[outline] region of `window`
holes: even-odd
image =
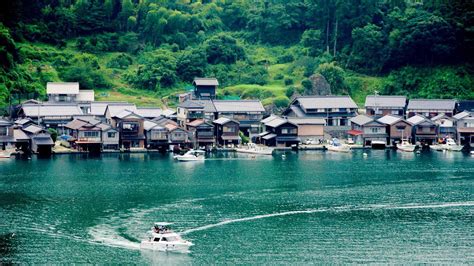
[[[297,130],[293,128],[282,128],[281,131],[282,134],[296,134],[297,132]]]
[[[376,109],[375,112],[376,115],[380,115],[383,114],[383,110],[379,109]]]
[[[374,133],[379,133],[381,131],[380,128],[374,127],[372,129],[371,127],[371,132]]]
[[[249,120],[258,120],[262,117],[258,114],[250,114],[249,116]]]
[[[325,112],[325,109],[324,108],[321,108],[317,109],[317,112],[322,113],[320,112]]]
[[[223,128],[223,132],[228,133],[232,133],[236,132],[236,128],[235,127],[231,127],[225,126]]]
[[[339,110],[339,108],[333,108],[332,107],[331,112],[338,112]]]
[[[392,110],[391,113],[392,115],[396,115],[400,114],[400,111],[398,110]]]
[[[116,134],[116,132],[108,132],[107,135],[108,138],[115,138]]]
[[[5,127],[0,127],[0,136],[6,136],[8,132],[8,129]]]
[[[159,237],[155,237],[157,238],[154,238],[154,242],[159,242],[160,238]]]
[[[85,131],[84,133],[84,137],[91,138],[95,138],[99,137],[99,132],[97,131]]]

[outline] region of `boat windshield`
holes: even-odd
[[[164,237],[160,240],[163,241],[171,242],[175,241],[179,241],[179,237],[175,236],[167,236],[165,237]]]

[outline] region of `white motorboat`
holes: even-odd
[[[446,145],[445,143],[446,150],[451,151],[462,151],[463,147],[462,145],[458,145],[452,138],[447,138],[446,141]]]
[[[415,150],[416,146],[416,145],[411,144],[407,139],[402,139],[401,143],[398,143],[397,145],[397,149],[402,151],[409,152],[413,152]]]
[[[194,150],[192,149],[188,151],[183,155],[177,155],[173,158],[179,161],[202,161],[206,158],[204,157],[205,151],[199,150]]]
[[[330,151],[347,153],[351,151],[351,150],[350,146],[342,144],[340,142],[337,138],[333,138],[333,139],[330,144],[326,148]]]
[[[189,248],[193,245],[190,241],[187,241],[181,238],[181,236],[170,229],[170,225],[173,223],[159,222],[155,223],[151,230],[149,237],[141,242],[140,247],[142,249],[161,251],[180,252],[185,253],[189,252]]]
[[[268,147],[258,146],[254,143],[248,143],[248,145],[246,147],[242,148],[235,148],[235,150],[236,152],[252,154],[265,155],[272,155],[273,151],[273,149]]]
[[[463,147],[462,145],[458,145],[452,138],[447,138],[445,144],[438,144],[430,145],[430,149],[436,150],[439,151],[462,151]]]

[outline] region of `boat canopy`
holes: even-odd
[[[159,226],[168,226],[173,224],[174,223],[164,222],[155,222],[154,225]]]
[[[336,146],[341,146],[341,144],[339,140],[340,139],[334,138],[332,140],[333,145]]]

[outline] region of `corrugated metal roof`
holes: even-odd
[[[47,94],[79,94],[79,83],[77,82],[48,82],[47,85]]]
[[[79,102],[93,102],[95,99],[95,94],[93,90],[80,90],[76,98],[76,101]]]
[[[365,115],[359,115],[350,119],[351,122],[361,126],[373,121],[374,121],[374,119]]]
[[[358,108],[354,101],[348,96],[302,96],[296,98],[295,101],[298,101],[303,108],[308,109],[333,108]]]
[[[402,120],[402,118],[397,116],[391,115],[386,115],[376,120],[379,122],[384,124],[391,125],[401,120]]]
[[[195,127],[200,125],[204,123],[204,120],[202,119],[198,119],[196,120],[195,120],[187,124],[189,126]]]
[[[130,112],[135,112],[137,109],[135,105],[136,104],[122,103],[113,103],[115,104],[110,103],[107,105],[107,109],[111,117],[117,116],[117,115],[125,110],[132,111]]]
[[[31,138],[21,129],[14,129],[13,132],[13,136],[16,141],[23,140],[28,140]]]
[[[50,135],[45,133],[43,133],[32,137],[32,138],[37,145],[54,145],[54,143]]]
[[[434,123],[430,121],[430,120],[423,116],[419,115],[414,115],[416,116],[410,117],[411,118],[407,119],[407,122],[411,123],[413,125],[417,125],[425,121],[429,121],[430,123]]]
[[[259,100],[217,100],[213,101],[215,108],[217,112],[265,112],[265,110],[262,104]]]
[[[230,119],[225,117],[221,117],[221,118],[214,120],[213,123],[222,125],[231,121]]]
[[[43,128],[36,125],[30,125],[22,130],[24,130],[24,131],[35,134],[42,131],[43,129]]]
[[[262,137],[263,139],[268,140],[276,137],[278,135],[271,133],[273,134],[269,134]]]
[[[116,117],[121,119],[125,118],[129,116],[134,116],[139,118],[143,118],[141,116],[137,114],[133,111],[127,109],[123,110],[119,113],[111,117]]]
[[[269,122],[279,117],[273,114],[270,115],[270,116],[266,118],[261,120],[260,122],[264,124]]]
[[[197,85],[198,86],[218,86],[219,84],[217,79],[215,78],[195,78],[193,82],[193,84]]]
[[[278,117],[274,118],[276,119],[273,119],[270,121],[264,124],[267,126],[273,127],[274,128],[279,126],[283,124],[288,122],[288,120]]]
[[[203,109],[203,111],[208,113],[212,113],[216,112],[216,109],[212,101],[210,100],[188,100],[178,105],[178,106],[182,108],[195,109]]]
[[[22,105],[22,109],[26,117],[37,117],[38,115],[43,116],[67,116],[82,115],[83,113],[79,106],[76,104],[36,104],[30,105],[32,104]]]
[[[377,107],[398,108],[404,108],[406,105],[406,97],[404,96],[393,96],[379,95],[375,96],[373,95],[368,95],[367,97],[366,95],[365,107]]]
[[[424,110],[432,110],[436,109],[445,110],[453,110],[455,109],[456,101],[454,100],[432,99],[413,99],[409,101],[407,109]]]
[[[463,112],[457,114],[452,117],[456,119],[458,120],[470,115],[471,115],[471,113],[467,111],[463,111]]]

